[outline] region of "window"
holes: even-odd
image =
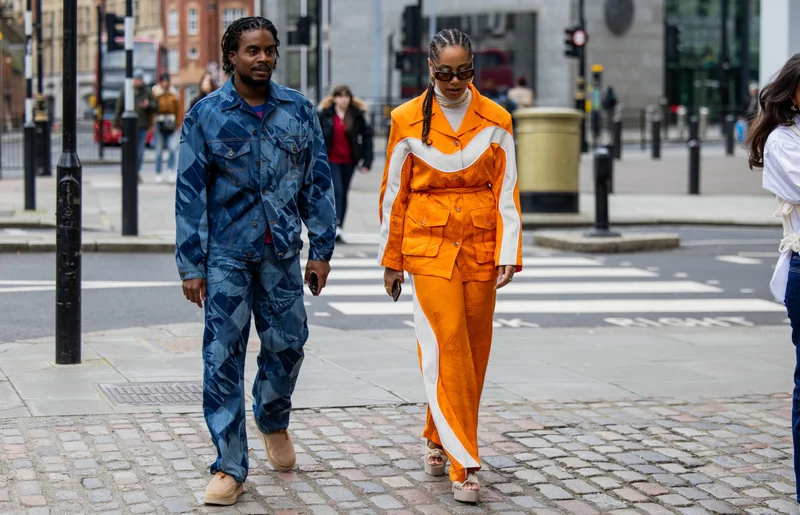
[[[169,49],[167,59],[168,71],[171,75],[175,75],[179,74],[180,70],[180,64],[179,49]]]
[[[187,31],[189,35],[197,35],[199,32],[199,14],[197,9],[193,8],[188,10],[187,25]]]
[[[140,15],[141,9],[140,0],[134,0],[133,5],[134,21],[135,27],[141,27],[140,22]]]
[[[188,58],[191,60],[195,60],[199,58],[199,53],[197,49],[193,47],[188,50]]]
[[[222,29],[223,33],[227,29],[229,25],[238,19],[244,17],[248,15],[247,9],[241,8],[227,8],[223,10]]]
[[[177,36],[179,33],[179,14],[177,10],[174,9],[169,11],[168,16],[168,36]]]

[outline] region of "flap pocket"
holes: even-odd
[[[236,159],[250,152],[250,145],[248,140],[233,140],[229,141],[215,141],[210,143],[210,149],[213,154],[231,160]]]
[[[473,209],[470,212],[474,226],[480,228],[488,230],[492,230],[496,228],[495,222],[496,210],[493,206],[485,208]]]
[[[407,210],[407,216],[418,225],[422,227],[438,227],[445,226],[449,218],[450,210],[443,208],[428,206],[418,203],[416,203],[409,206]]]
[[[282,135],[276,138],[275,143],[281,150],[291,154],[299,154],[307,147],[308,143],[307,138],[302,134],[297,134],[295,135]]]

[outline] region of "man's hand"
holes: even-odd
[[[201,308],[203,307],[203,303],[206,299],[206,280],[201,278],[199,279],[194,279],[184,280],[182,285],[183,287],[183,292],[186,299],[195,304]]]
[[[317,261],[309,259],[306,266],[305,271],[304,284],[309,284],[311,271],[315,272],[318,278],[318,288],[316,296],[320,296],[319,295],[326,285],[327,279],[331,268],[329,262],[321,261]]]
[[[384,273],[384,285],[387,295],[392,296],[392,290],[395,280],[398,280],[402,285],[404,282],[404,272],[396,270],[386,267]]]
[[[516,266],[510,265],[501,266],[503,265],[497,267],[498,277],[497,281],[496,290],[501,288],[505,286],[511,282],[514,275],[516,271]]]

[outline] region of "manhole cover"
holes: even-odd
[[[153,383],[148,382],[119,384],[103,384],[99,385],[102,392],[113,404],[121,406],[159,406],[182,405],[202,405],[202,381],[195,382],[175,382]]]

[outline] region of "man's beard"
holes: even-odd
[[[245,85],[252,87],[265,87],[269,85],[271,78],[271,73],[269,78],[263,79],[257,79],[250,75],[244,74],[239,71],[238,76]]]

